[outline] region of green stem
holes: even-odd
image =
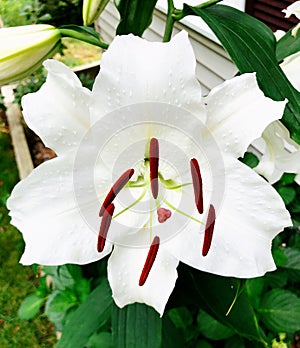
[[[60,31],[62,37],[67,37],[74,38],[81,41],[97,46],[104,49],[106,49],[110,46],[106,43],[102,42],[97,32],[88,27],[73,25],[65,25],[58,28]]]
[[[175,8],[174,5],[173,0],[168,0],[168,10],[166,23],[164,35],[163,40],[163,42],[166,42],[170,41],[172,34],[173,28],[175,21],[174,17],[173,16]]]

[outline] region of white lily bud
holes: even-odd
[[[38,68],[46,58],[53,56],[59,47],[61,36],[60,31],[51,25],[37,24],[39,25],[33,25],[5,28],[0,29],[0,85],[3,84],[22,79]]]
[[[83,22],[85,26],[92,24],[95,20],[102,12],[105,8],[109,0],[84,0],[83,3],[82,13],[83,17]]]

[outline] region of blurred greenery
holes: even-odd
[[[21,14],[22,10],[23,7],[33,2],[30,0],[20,0],[16,1],[8,0],[0,0],[0,15],[5,26],[9,27],[10,26],[16,26],[29,24],[31,23],[30,19],[27,18],[25,14]]]
[[[70,23],[82,25],[82,13],[81,7],[84,0],[20,0],[16,1],[10,0],[0,0],[0,15],[5,26],[7,27],[25,25],[36,23],[44,23],[51,24],[55,26],[59,26]]]
[[[57,27],[70,23],[79,25],[83,25],[82,14],[82,8],[83,0],[30,0],[32,1],[27,1],[27,5],[22,8],[22,13],[25,14],[28,19],[35,23],[45,23],[53,25]]]

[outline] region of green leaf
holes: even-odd
[[[281,186],[283,187],[278,187],[277,190],[280,195],[282,198],[285,204],[286,205],[290,204],[295,198],[296,196],[296,192],[294,188],[293,187],[285,186]]]
[[[230,277],[223,277],[195,270],[180,263],[179,269],[179,274],[178,283],[175,292],[184,289],[186,296],[183,295],[183,301],[189,300],[195,305],[199,306],[216,319],[223,324],[231,328],[240,335],[252,340],[256,340],[265,344],[266,339],[259,326],[255,313],[247,295],[242,289],[241,280]]]
[[[77,39],[102,48],[107,49],[109,45],[103,42],[102,42],[99,35],[93,28],[84,26],[72,25],[65,25],[58,28],[60,31],[62,36],[65,37],[69,37]]]
[[[56,287],[57,289],[58,285],[61,289],[69,288],[73,287],[78,281],[82,279],[82,271],[79,265],[67,264],[66,265],[58,266],[56,276],[53,277],[56,279],[54,279]]]
[[[218,340],[227,339],[232,336],[234,335],[235,331],[227,326],[226,326],[222,324],[205,312],[205,311],[201,310],[198,315],[197,319],[199,331],[207,338],[213,340]]]
[[[238,337],[237,335],[232,337],[228,340],[227,340],[224,348],[245,348],[245,345],[243,340],[239,335]]]
[[[297,199],[296,199],[290,204],[289,208],[290,212],[296,214],[300,213],[300,198],[299,200]],[[298,194],[299,196],[299,193]]]
[[[28,320],[34,318],[38,313],[40,309],[44,303],[46,299],[40,297],[35,294],[31,294],[24,299],[18,311],[18,315],[20,319]]]
[[[295,282],[300,282],[300,251],[298,248],[288,247],[286,248],[282,248],[282,251],[287,259],[283,266],[282,264],[282,269],[286,270],[287,275],[289,279]]]
[[[51,291],[47,283],[47,279],[46,276],[43,276],[39,278],[40,284],[39,282],[39,287],[35,290],[35,294],[40,298],[45,298],[46,300],[47,296],[51,293]]]
[[[163,316],[162,321],[162,348],[184,348],[185,346],[184,337],[183,339],[182,331],[177,329],[172,321],[169,317],[170,316]]]
[[[57,326],[61,327],[66,313],[70,308],[79,304],[76,296],[73,291],[67,289],[63,291],[54,291],[48,298],[45,308],[45,315]]]
[[[283,266],[287,261],[287,257],[286,256],[282,250],[281,248],[276,248],[272,250],[272,255],[274,259],[275,263],[277,267]]]
[[[196,347],[194,348],[213,348],[213,346],[211,344],[204,340],[200,340],[199,342],[198,340]]]
[[[252,72],[256,72],[258,82],[265,95],[275,100],[283,100],[286,98],[290,101],[286,106],[282,122],[290,130],[291,137],[300,144],[300,92],[293,87],[277,63],[276,52],[276,40],[270,29],[265,25],[253,17],[231,7],[223,5],[216,5],[202,9],[184,4],[183,16],[193,14],[201,17],[213,31],[229,54],[241,73]]]
[[[168,311],[168,315],[176,327],[176,328],[180,328],[185,331],[189,325],[191,325],[193,321],[193,318],[191,313],[187,308],[183,307],[178,307],[180,308],[174,308]]]
[[[184,340],[185,341],[190,341],[194,339],[198,336],[198,332],[197,328],[193,325],[193,316],[191,312],[185,307],[176,307],[178,308],[174,308],[170,309],[167,313],[167,316],[171,319],[177,329],[179,329]]]
[[[121,19],[116,32],[117,35],[123,35],[131,33],[141,37],[146,28],[151,24],[152,20],[153,13],[157,0],[115,0],[115,4],[120,14]]]
[[[291,184],[293,183],[296,176],[296,174],[290,173],[285,173],[281,176],[279,184],[286,185]]]
[[[276,54],[278,62],[282,61],[285,58],[291,55],[300,51],[300,35],[297,35],[297,37],[292,36],[291,33],[292,30],[290,30],[278,41],[276,49]]]
[[[300,271],[300,251],[298,248],[286,247],[288,248],[283,248],[281,249],[285,256],[286,256],[287,260],[285,263],[282,267],[286,269],[295,270]]]
[[[153,308],[141,303],[134,303],[121,309],[116,306],[113,307],[112,318],[112,322],[113,344],[114,348],[157,348],[161,347],[162,337],[162,321],[159,316],[159,315]]]
[[[62,332],[62,336],[57,345],[56,348],[80,348],[84,347],[90,337],[93,333],[97,332],[100,327],[105,324],[111,315],[112,297],[109,285],[107,281],[103,280],[99,286],[93,290],[84,302],[75,311],[70,319],[64,327]]]
[[[300,328],[300,298],[293,293],[287,290],[279,289],[274,289],[265,294],[262,300],[259,310],[259,312],[264,323],[270,330],[277,332],[283,332],[292,333]]]
[[[260,342],[254,341],[250,341],[245,339],[244,342],[246,348],[265,348],[270,346],[268,345],[264,344]]]
[[[286,270],[278,269],[275,271],[267,273],[264,277],[266,284],[272,288],[284,288],[287,283],[288,278]]]
[[[91,287],[90,283],[87,279],[83,278],[77,281],[74,287],[76,294],[80,302],[84,302],[86,298],[90,292],[91,291]]]
[[[260,297],[264,289],[265,282],[263,277],[256,277],[258,278],[254,278],[246,280],[245,287],[246,290],[249,298],[253,306],[256,308],[258,307],[260,299]]]
[[[100,332],[100,333],[92,335],[89,340],[87,345],[84,347],[89,348],[113,348],[112,339],[112,334],[108,332]]]
[[[257,166],[259,162],[259,160],[256,155],[250,152],[246,152],[244,155],[244,157],[240,159],[241,162],[245,164],[251,168],[253,168]]]

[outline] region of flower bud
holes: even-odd
[[[15,27],[5,28],[0,29],[0,85],[21,79],[27,76],[39,67],[45,59],[54,55],[60,46],[61,40],[61,35],[59,30],[50,25],[40,24],[36,25],[31,25]]]
[[[83,5],[82,12],[83,18],[83,22],[85,26],[92,24],[95,20],[102,12],[106,6],[109,1],[110,0],[84,0]]]

